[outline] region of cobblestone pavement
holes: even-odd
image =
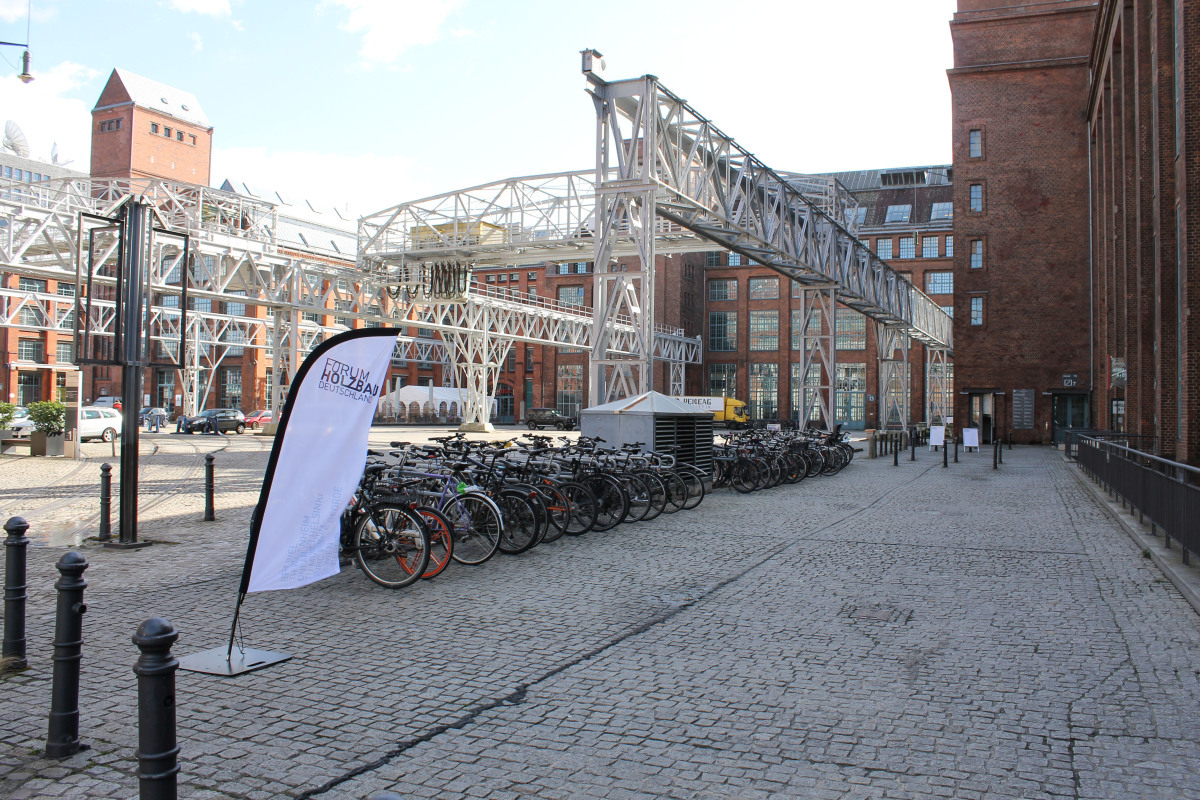
[[[1029,447],[1006,452],[1003,468],[993,472],[989,453],[973,454],[945,470],[936,455],[920,453],[918,462],[857,459],[840,475],[744,496],[718,491],[696,510],[548,545],[471,569],[455,564],[442,577],[396,593],[380,589],[353,570],[300,590],[251,595],[243,611],[245,644],[295,655],[284,664],[233,679],[177,674],[182,798],[365,798],[386,788],[408,798],[1200,798],[1200,619],[1052,449]],[[30,670],[0,683],[0,797],[135,797],[136,702],[131,635],[141,619],[164,615],[180,629],[179,656],[225,643],[253,504],[270,440],[252,437],[160,437],[145,466],[142,535],[158,545],[120,553],[83,543],[89,561],[81,710],[82,737],[92,748],[63,762],[42,759],[50,690],[54,562],[66,549],[58,541],[30,548]],[[89,452],[86,462],[0,458],[0,506],[38,526],[87,528],[100,454]],[[203,453],[218,448],[218,523],[201,523]],[[376,430],[376,442],[405,436]]]

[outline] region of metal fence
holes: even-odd
[[[1140,452],[1154,455],[1158,455],[1158,437],[1153,435],[1134,434],[1122,431],[1100,430],[1092,428],[1059,428],[1055,434],[1055,445],[1062,445],[1069,458],[1077,459],[1079,442],[1082,437],[1088,437],[1104,441],[1108,441],[1131,448]]]
[[[1174,541],[1181,545],[1183,563],[1189,564],[1189,554],[1200,554],[1200,469],[1168,460],[1110,441],[1088,436],[1079,436],[1077,440],[1077,460],[1084,471],[1124,501],[1142,522],[1149,520],[1153,533],[1163,533],[1167,548]]]

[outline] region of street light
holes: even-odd
[[[25,48],[22,58],[22,72],[16,77],[24,83],[27,84],[33,81],[34,77],[30,72],[30,64],[31,56],[26,43],[0,42],[1,46],[12,46]]]

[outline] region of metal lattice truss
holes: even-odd
[[[926,348],[926,378],[927,420],[932,424],[944,424],[945,420],[953,415],[953,366],[947,350],[936,348]]]
[[[828,425],[836,418],[834,412],[834,384],[836,373],[836,351],[835,340],[837,299],[834,287],[820,288],[805,287],[801,296],[801,339],[802,351],[801,374],[803,382],[802,408],[793,410],[799,412],[798,420],[803,425],[813,418],[814,409],[819,410],[822,419]],[[810,381],[810,371],[814,375]]]
[[[587,72],[599,119],[598,173],[602,177],[597,207],[624,202],[627,208],[638,208],[653,198],[656,214],[805,285],[836,285],[839,301],[881,323],[906,326],[910,336],[929,346],[952,350],[952,320],[938,305],[879,259],[855,235],[847,213],[850,207],[834,191],[821,196],[820,186],[800,177],[789,179],[769,168],[652,77],[610,82]],[[657,226],[653,216],[643,223]],[[630,229],[637,230],[631,216]]]
[[[909,365],[910,333],[904,326],[880,323],[876,325],[879,365],[880,424],[885,427],[905,427],[910,419]]]

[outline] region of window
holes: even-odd
[[[184,141],[184,132],[182,131],[177,131],[176,134],[176,139],[181,142]]]
[[[109,120],[101,122],[99,128],[101,132],[109,132],[119,130],[122,128],[122,121],[119,117],[118,119]]]
[[[954,308],[951,304],[951,306],[943,306],[939,307],[950,317],[953,318],[954,314]]]
[[[57,296],[72,298],[76,296],[76,287],[74,283],[70,283],[60,280],[57,285]]]
[[[34,279],[26,277],[20,277],[18,283],[19,291],[45,294],[47,285],[46,281]]]
[[[577,417],[581,408],[583,396],[583,365],[557,365],[557,410],[564,415]]]
[[[915,257],[915,237],[909,236],[899,238],[899,258],[904,259],[910,259]]]
[[[526,372],[532,372],[534,369],[534,345],[526,345],[524,352],[524,367]]]
[[[41,340],[31,339],[18,339],[18,360],[39,363],[44,362],[44,344]]]
[[[574,262],[574,272],[577,274],[587,274],[589,271],[588,266],[588,262]]]
[[[349,327],[353,327],[353,318],[343,315],[334,315],[334,324]],[[348,312],[352,310],[352,303],[349,301],[335,300],[334,305],[334,310],[341,312]]]
[[[527,294],[532,298],[538,297],[537,287],[532,285],[527,287]]]
[[[496,282],[501,283],[505,283],[507,280],[507,274],[502,273],[495,276]]]
[[[848,212],[846,221],[848,226],[862,226],[865,221],[867,210],[866,206],[860,206]]]
[[[211,312],[212,301],[211,298],[204,298],[192,297],[190,300],[193,311],[202,312]]]
[[[527,273],[527,280],[531,282],[536,281],[538,273],[532,271]]]
[[[983,325],[984,304],[984,298],[981,296],[974,296],[970,298],[970,324],[973,326],[979,326]]]
[[[797,281],[793,281],[791,284],[791,298],[799,298],[803,297],[803,284]]]
[[[245,352],[242,346],[246,340],[245,332],[239,329],[231,328],[225,332],[222,338],[227,347],[227,356],[240,356]]]
[[[865,420],[866,363],[836,363],[836,397],[835,418],[836,422],[847,424],[852,427],[862,427]]]
[[[772,363],[750,363],[749,412],[751,418],[773,420],[778,418],[778,364]]]
[[[884,220],[885,224],[894,223],[909,223],[911,215],[911,204],[904,204],[900,205],[889,205]]]
[[[939,253],[938,240],[938,236],[926,236],[922,238],[922,258],[937,258]]]
[[[741,254],[733,252],[729,252],[728,255],[728,266],[742,266],[742,258]]]
[[[736,279],[724,279],[720,280],[712,280],[708,282],[708,301],[715,301],[736,300],[738,283]]]
[[[736,351],[737,343],[737,312],[709,312],[709,350],[717,352],[729,352]]]
[[[779,296],[779,278],[750,278],[748,284],[748,293],[750,299],[777,299]]]
[[[718,251],[705,252],[705,267],[717,267],[722,266],[721,259],[721,253]]]
[[[493,274],[488,274],[486,277],[486,283],[494,283],[496,280],[496,276]]]
[[[926,293],[931,295],[938,294],[953,294],[953,272],[949,271],[939,271],[925,273],[926,285]]]
[[[779,351],[779,336],[778,332],[779,322],[778,311],[751,311],[749,315],[750,331],[750,350],[767,351]]]
[[[153,134],[158,134],[160,130],[160,127],[158,123],[150,123],[150,132]]]
[[[980,269],[983,265],[983,241],[980,239],[972,239],[970,242],[970,269]]]
[[[893,243],[891,238],[880,238],[876,240],[876,251],[879,258],[884,260],[888,260],[892,258],[892,245]]]
[[[190,140],[190,144],[194,146],[195,144],[196,146],[196,136],[193,134],[189,134]]]
[[[243,302],[229,301],[225,301],[225,313],[234,316],[244,316],[246,313],[246,304]],[[243,291],[228,292],[230,295],[244,297],[246,293]]]
[[[559,286],[557,292],[557,298],[560,303],[570,306],[583,306],[585,303],[583,286]]]
[[[954,238],[951,234],[946,236],[945,256],[948,258],[952,258],[954,255],[954,251],[953,244]]]
[[[168,138],[172,137],[172,129],[169,127],[164,127],[163,132],[164,130],[164,136]]]
[[[318,312],[302,312],[302,319],[306,321],[317,323],[319,324],[321,321],[321,314]]]
[[[221,407],[228,408],[237,408],[241,407],[242,383],[242,375],[240,367],[229,367],[221,370],[218,401]]]
[[[803,324],[803,311],[799,309],[793,309],[791,312],[791,350],[803,350],[803,339],[804,335]]]
[[[509,276],[509,281],[515,283],[519,283],[519,273],[511,273]]]
[[[556,274],[561,275],[565,275],[570,274],[570,266],[571,266],[569,262],[561,262],[556,265]]]
[[[73,362],[73,342],[69,340],[63,341],[61,338],[56,344],[56,363],[61,364],[69,364]]]
[[[932,204],[930,221],[944,220],[951,220],[953,217],[953,202],[936,202]]]
[[[711,363],[708,369],[708,395],[715,397],[735,397],[737,393],[737,365],[733,363]]]
[[[983,212],[983,188],[982,184],[970,184],[969,189],[969,193],[970,203],[969,207],[971,212]]]
[[[971,129],[969,132],[969,157],[974,158],[978,158],[982,157],[982,129]]]
[[[862,314],[848,308],[838,308],[836,314],[836,332],[835,349],[842,350],[866,350],[866,317]]]
[[[160,295],[158,304],[165,308],[169,308],[178,309],[180,305],[180,295]]]

